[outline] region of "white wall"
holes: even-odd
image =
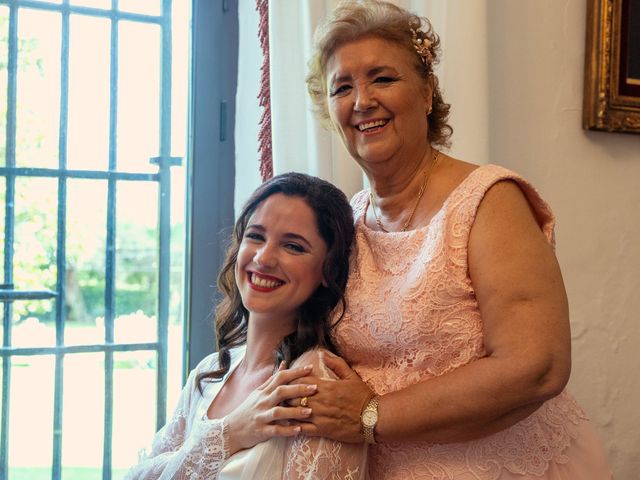
[[[534,183],[551,205],[557,216],[557,250],[570,301],[573,344],[573,367],[570,389],[591,417],[606,447],[616,478],[624,480],[638,478],[640,467],[640,264],[640,136],[586,131],[581,129],[586,2],[579,0],[528,0],[524,1],[492,0],[487,7],[488,97],[489,155],[491,160],[521,173]],[[469,94],[452,91],[449,98],[457,112],[464,112],[464,102],[458,102],[456,97]],[[466,89],[476,90],[475,82],[467,82]],[[477,96],[486,94],[478,87]],[[457,139],[454,134],[454,153]]]

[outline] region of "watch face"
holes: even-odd
[[[370,427],[375,425],[378,417],[377,412],[373,411],[364,411],[363,414],[362,420],[364,425]]]

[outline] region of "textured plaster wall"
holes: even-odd
[[[488,56],[488,111],[489,159],[521,173],[534,183],[551,205],[557,216],[557,251],[570,301],[573,347],[573,369],[569,388],[590,416],[604,443],[617,480],[640,479],[640,322],[640,136],[585,131],[581,129],[586,3],[582,0],[492,0],[487,2],[486,41]],[[464,105],[454,103],[454,108],[462,110]],[[466,88],[475,89],[472,82]]]

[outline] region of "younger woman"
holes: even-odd
[[[353,221],[350,206],[344,194],[328,182],[302,174],[290,173],[275,177],[258,188],[243,209],[236,223],[231,245],[218,280],[224,298],[216,310],[218,351],[204,359],[190,375],[172,419],[156,434],[151,452],[127,474],[126,479],[266,479],[365,478],[366,444],[345,444],[329,440],[302,436],[297,422],[308,420],[312,414],[305,397],[315,393],[316,385],[288,385],[292,380],[312,374],[331,379],[333,374],[324,367],[322,351],[334,350],[331,333],[334,326],[329,319],[332,311],[337,308],[337,319],[345,307],[343,295],[348,273],[348,261],[353,234]],[[301,398],[300,406],[287,406],[286,400]]]

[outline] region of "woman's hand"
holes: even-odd
[[[231,455],[242,449],[250,448],[259,443],[273,437],[280,436],[288,437],[297,435],[301,429],[297,424],[289,424],[290,420],[300,421],[308,419],[312,412],[311,408],[285,406],[285,401],[314,394],[317,388],[316,384],[307,384],[289,385],[289,383],[308,375],[312,369],[311,365],[287,370],[282,363],[277,374],[272,375],[268,380],[250,394],[243,403],[226,416],[225,420],[228,430],[228,441],[229,451]]]
[[[343,359],[328,352],[322,352],[322,363],[335,374],[336,380],[324,380],[314,377],[306,377],[300,380],[306,384],[317,384],[317,392],[312,396],[308,398],[308,404],[313,411],[309,419],[300,423],[301,433],[311,436],[320,436],[347,443],[359,443],[363,441],[360,417],[365,404],[374,394],[371,390],[348,365]]]

